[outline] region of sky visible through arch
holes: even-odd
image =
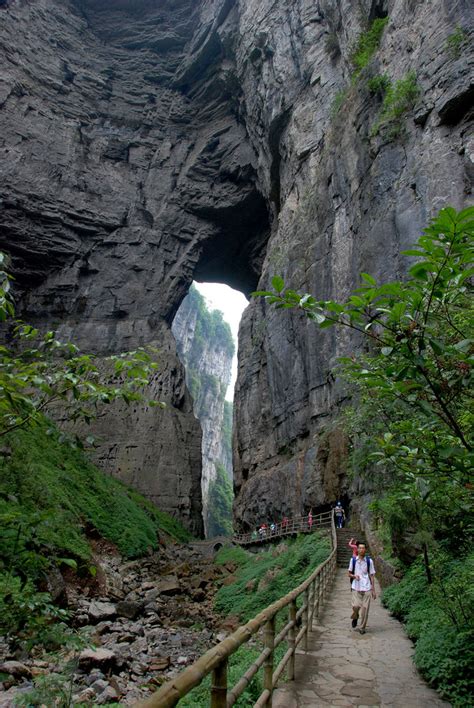
[[[226,400],[232,401],[237,373],[237,346],[238,330],[240,321],[243,311],[248,305],[248,301],[242,293],[233,289],[226,285],[218,283],[205,283],[193,282],[196,288],[206,300],[208,307],[212,310],[217,309],[221,311],[225,320],[230,325],[235,344],[235,353],[232,364],[232,377],[227,391]]]

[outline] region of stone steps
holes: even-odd
[[[359,541],[366,543],[365,539],[361,535],[359,531],[359,533],[353,529],[348,528],[336,529],[337,539],[337,554],[336,558],[338,567],[347,569],[353,551],[349,548],[348,543],[351,538],[355,538]]]

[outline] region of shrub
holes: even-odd
[[[391,81],[387,73],[382,75],[377,75],[373,77],[369,80],[367,84],[369,90],[373,95],[378,94],[384,96],[387,91],[391,85]]]
[[[468,41],[468,36],[465,30],[459,25],[453,33],[449,35],[444,46],[453,59],[457,59],[460,57],[464,48],[467,47]]]
[[[408,571],[401,582],[386,589],[383,594],[383,602],[394,615],[405,622],[408,635],[416,642],[414,658],[415,664],[430,684],[455,706],[467,706],[474,687],[474,678],[472,670],[474,663],[474,608],[472,582],[472,570],[474,562],[474,553],[462,559],[451,559],[449,555],[440,551],[434,562],[434,583],[429,587],[420,562],[416,562]]]
[[[344,88],[337,92],[332,103],[331,108],[331,118],[336,119],[342,107],[345,102],[348,95],[348,89]]]
[[[67,618],[67,612],[55,606],[52,602],[49,594],[37,592],[30,580],[24,583],[18,578],[9,573],[0,573],[0,633],[10,637],[14,636],[17,640],[29,636],[34,638],[34,643],[39,643],[45,637],[53,623]]]
[[[372,57],[378,49],[384,29],[390,18],[385,18],[376,18],[372,23],[367,31],[361,34],[351,54],[350,60],[355,70],[355,76],[359,75],[362,70],[368,65]]]
[[[370,135],[374,136],[378,134],[382,128],[386,128],[389,139],[394,139],[400,135],[404,129],[404,117],[413,107],[420,93],[420,89],[416,80],[416,72],[410,71],[401,79],[387,86],[379,117],[372,127]]]

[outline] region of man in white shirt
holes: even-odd
[[[366,556],[366,548],[364,543],[358,543],[358,554],[356,559],[352,558],[349,565],[348,574],[352,581],[351,586],[352,618],[352,627],[356,628],[359,618],[360,612],[360,633],[364,635],[366,628],[370,605],[371,597],[376,600],[376,595],[374,582],[375,568],[372,559]]]

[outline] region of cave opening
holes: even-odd
[[[232,462],[233,415],[233,394],[237,373],[237,346],[238,330],[242,314],[248,303],[245,294],[225,284],[194,281],[173,320],[172,331],[176,341],[178,356],[185,369],[187,387],[192,399],[193,410],[200,423],[202,431],[202,477],[203,519],[206,538],[232,534],[233,475]]]

